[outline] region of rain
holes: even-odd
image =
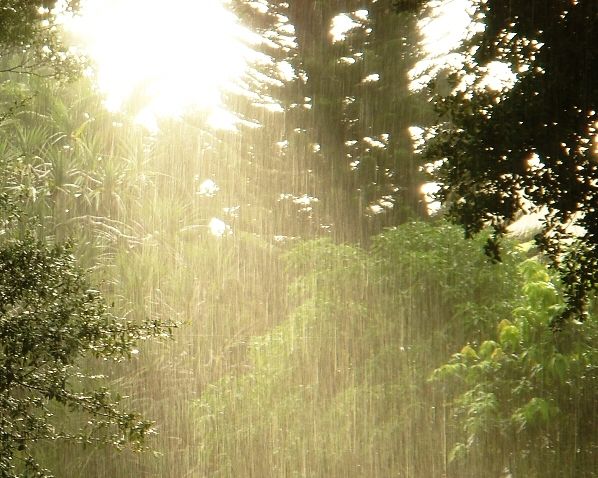
[[[598,144],[596,40],[598,9],[593,0],[547,1],[527,16],[534,2],[486,0],[351,0],[73,1],[0,0],[0,109],[0,473],[1,477],[330,478],[577,478],[598,476]],[[576,49],[564,54],[554,41],[564,35]]]

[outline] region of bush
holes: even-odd
[[[123,410],[119,406],[120,397],[102,386],[103,376],[85,371],[81,365],[82,357],[89,356],[106,360],[120,360],[130,357],[136,341],[164,333],[162,327],[156,323],[135,324],[111,314],[99,292],[91,287],[71,252],[72,244],[51,244],[35,236],[36,223],[19,213],[14,200],[4,194],[0,204],[3,214],[0,241],[0,473],[3,477],[32,476],[50,476],[34,458],[35,443],[42,441],[66,440],[84,444],[107,443],[120,448],[128,444],[136,448],[140,447],[145,436],[152,431],[152,424],[135,413]],[[60,408],[81,417],[82,426],[72,428],[60,422],[55,415]]]
[[[524,281],[521,295],[512,306],[510,315],[502,320],[483,342],[476,346],[467,345],[446,364],[435,371],[434,378],[447,380],[459,389],[455,403],[462,438],[450,455],[456,461],[479,460],[505,467],[516,476],[537,477],[596,476],[598,444],[596,403],[598,388],[598,322],[591,314],[584,324],[574,321],[563,324],[562,330],[554,331],[550,326],[552,320],[561,314],[565,306],[558,284],[537,259],[528,259],[520,264],[519,271]]]

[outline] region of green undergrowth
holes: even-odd
[[[563,307],[558,287],[539,260],[526,258],[513,244],[506,244],[502,263],[492,265],[480,251],[485,238],[466,242],[459,230],[448,225],[412,223],[376,236],[370,251],[322,240],[301,243],[285,256],[291,276],[296,278],[289,291],[293,306],[289,317],[269,332],[251,340],[248,349],[248,369],[230,374],[208,387],[196,404],[197,425],[201,436],[199,476],[368,476],[496,476],[505,471],[525,473],[517,476],[590,476],[595,463],[591,425],[595,420],[595,323],[591,317],[584,325],[573,323],[557,333],[549,328],[549,319]],[[549,462],[555,474],[543,468]]]

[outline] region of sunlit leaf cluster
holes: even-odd
[[[463,428],[462,440],[456,443],[451,453],[451,459],[457,461],[476,455],[495,460],[508,451],[510,472],[527,476],[561,476],[565,469],[582,476],[593,471],[598,442],[595,430],[596,411],[595,404],[598,379],[596,336],[598,330],[595,315],[590,315],[585,323],[570,322],[556,335],[549,327],[550,322],[561,313],[565,305],[558,286],[542,264],[535,259],[528,259],[518,266],[524,280],[521,297],[515,301],[509,318],[503,318],[481,343],[465,346],[444,365],[434,372],[433,379],[455,384],[459,393],[455,399],[457,417]]]

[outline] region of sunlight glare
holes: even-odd
[[[222,1],[172,0],[167,3],[156,0],[83,0],[81,8],[81,15],[72,21],[71,29],[86,43],[88,54],[97,65],[97,78],[99,86],[106,96],[106,106],[113,111],[132,107],[137,113],[137,120],[151,128],[159,117],[180,115],[190,108],[202,110],[215,118],[215,127],[229,127],[233,118],[223,113],[222,90],[232,85],[244,72],[249,52],[248,35]]]
[[[480,23],[474,22],[472,17],[475,12],[475,8],[471,0],[438,0],[429,3],[433,14],[419,21],[419,27],[422,34],[421,45],[425,54],[424,59],[418,61],[409,74],[412,81],[410,88],[417,91],[423,89],[434,76],[444,69],[458,70],[462,68],[465,58],[463,54],[454,51],[466,37],[481,27]]]
[[[225,222],[220,219],[213,217],[208,224],[211,234],[217,237],[222,237],[226,232],[230,233],[230,228]]]
[[[349,15],[344,13],[340,14],[333,18],[330,33],[333,43],[341,41],[345,39],[346,35],[350,30],[359,26]]]
[[[213,197],[220,189],[216,183],[211,179],[205,179],[199,186],[197,193],[198,195],[208,197]]]
[[[445,55],[458,46],[461,41],[467,36],[468,30],[472,22],[472,15],[475,11],[471,0],[444,0],[442,1],[430,2],[430,6],[434,8],[434,15],[425,18],[420,21],[419,25],[424,35],[422,45],[427,53],[433,56],[440,56]]]

